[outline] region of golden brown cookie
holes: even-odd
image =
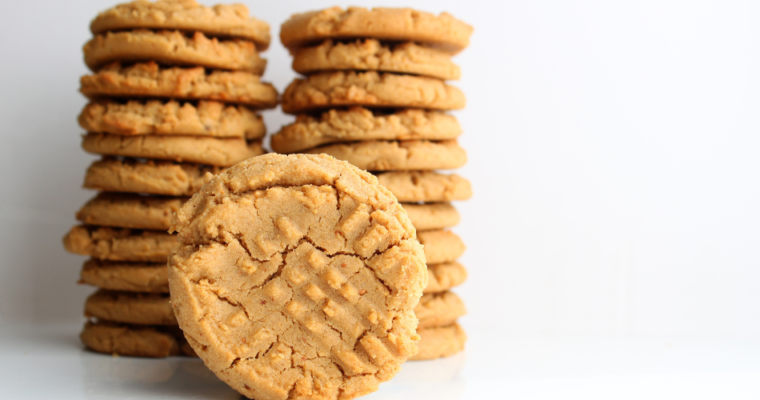
[[[245,38],[254,41],[260,51],[266,50],[271,40],[269,23],[250,17],[248,8],[242,4],[221,4],[210,7],[203,6],[192,0],[161,0],[153,2],[141,0],[120,4],[99,14],[90,24],[90,29],[93,34],[98,34],[108,31],[116,31],[140,28],[155,29],[167,29],[187,31],[199,31],[214,36]]]
[[[348,162],[360,168],[371,171],[413,170],[454,169],[463,166],[467,160],[466,152],[453,140],[435,142],[424,140],[410,140],[406,141],[366,141],[342,144],[331,144],[303,151],[308,154],[318,154],[323,153]]]
[[[409,41],[425,43],[452,53],[456,53],[467,47],[474,28],[444,12],[438,15],[406,8],[373,8],[349,7],[344,10],[337,6],[324,10],[295,14],[281,26],[280,39],[284,46],[292,51],[299,47],[329,39],[372,38],[393,41]]]
[[[456,320],[466,314],[466,310],[463,302],[457,295],[449,291],[438,293],[430,293],[423,295],[416,307],[414,308],[415,314],[419,320],[419,329],[434,327],[440,327],[453,324]]]
[[[100,289],[88,297],[85,303],[85,316],[92,317],[107,321],[144,325],[177,325],[168,294],[162,293],[149,293],[123,292]]]
[[[465,245],[459,236],[450,231],[438,230],[424,231],[417,232],[419,241],[423,244],[426,258],[428,264],[436,264],[456,261],[465,251]]]
[[[456,174],[444,174],[428,171],[396,171],[377,174],[378,181],[387,188],[402,202],[435,202],[461,200],[468,200],[472,195],[471,182]]]
[[[460,220],[460,216],[457,210],[451,204],[447,203],[408,204],[402,204],[409,217],[416,229],[421,231],[426,230],[432,230],[452,227],[458,224]]]
[[[365,140],[404,140],[417,139],[440,140],[456,139],[462,132],[461,126],[453,116],[441,112],[412,109],[405,109],[390,113],[374,112],[362,107],[352,107],[347,110],[328,110],[317,117],[303,114],[298,115],[295,122],[284,127],[271,138],[272,149],[279,153],[294,153],[324,144]]]
[[[83,136],[82,146],[85,151],[95,154],[115,156],[161,159],[179,162],[187,162],[226,167],[233,165],[243,160],[260,155],[264,153],[260,140],[247,142],[242,138],[219,138],[200,136],[150,135],[129,136],[94,133],[90,133]]]
[[[282,96],[282,110],[286,113],[294,114],[335,107],[358,106],[381,108],[419,108],[435,110],[451,110],[464,108],[465,96],[458,88],[445,84],[442,80],[426,77],[374,72],[337,71],[335,72],[319,72],[302,79],[295,79],[286,89]]]
[[[169,278],[172,303],[187,340],[214,373],[245,396],[262,400],[283,399],[351,399],[371,392],[398,372],[401,363],[416,352],[416,319],[412,311],[428,281],[423,254],[407,216],[391,194],[371,175],[348,164],[326,156],[270,154],[245,161],[214,177],[178,211],[174,226],[182,243],[169,260]]]
[[[423,46],[410,42],[395,44],[382,43],[378,40],[372,39],[360,39],[355,41],[345,42],[335,42],[331,40],[327,40],[316,46],[299,48],[295,52],[292,67],[296,72],[306,75],[320,71],[349,70],[369,70],[426,76],[445,80],[460,79],[460,68],[451,61],[451,54],[441,50]]]
[[[101,260],[145,262],[166,262],[167,257],[178,243],[176,237],[165,232],[157,231],[145,231],[99,227],[83,226],[79,225],[73,227],[64,238],[64,248],[71,253],[90,256]]]
[[[428,284],[423,293],[438,293],[443,292],[460,285],[467,279],[467,271],[459,262],[450,262],[448,263],[432,264],[428,264]]]
[[[244,71],[262,76],[266,66],[266,60],[259,57],[253,42],[238,39],[222,40],[207,37],[201,32],[187,34],[177,31],[152,31],[143,29],[139,30],[113,32],[97,35],[83,46],[85,64],[93,71],[106,64],[114,62],[140,62],[155,61],[164,65],[191,66],[199,66],[213,69],[236,70]]]
[[[124,103],[105,101],[89,103],[81,112],[78,119],[80,126],[89,132],[106,133],[124,135],[191,135],[225,137],[244,137],[250,140],[262,138],[267,133],[262,117],[244,106],[225,105],[224,103],[213,101],[199,101],[196,105],[186,102],[152,100],[148,101],[131,101]]]
[[[157,230],[168,230],[172,216],[187,199],[181,198],[146,196],[131,194],[99,193],[77,212],[76,218],[84,224],[138,229]]]
[[[143,97],[166,98],[186,100],[214,100],[247,105],[256,108],[274,108],[277,103],[277,92],[271,84],[261,82],[259,76],[247,72],[237,71],[206,71],[203,67],[189,68],[172,67],[168,68],[159,67],[155,62],[133,64],[123,68],[118,62],[107,65],[94,74],[80,77],[80,91],[89,98],[112,97]]]
[[[88,321],[80,335],[81,341],[90,349],[96,352],[126,356],[147,357],[153,357],[157,358],[180,355],[194,356],[193,352],[187,352],[188,346],[180,330],[174,327],[122,324],[105,321]]]
[[[106,261],[91,259],[84,263],[80,276],[80,283],[92,285],[104,289],[120,291],[158,293],[169,293],[166,263],[133,263]]]
[[[415,361],[422,360],[429,360],[451,356],[464,350],[464,347],[467,337],[463,329],[456,323],[448,326],[420,329],[416,332],[422,337],[418,345],[419,352],[409,360]]]
[[[111,157],[106,157],[101,160],[93,162],[86,172],[84,183],[85,188],[114,192],[141,193],[176,196],[189,196],[196,192],[205,181],[206,174],[216,174],[222,171],[223,167],[217,167],[152,160],[119,159]]]

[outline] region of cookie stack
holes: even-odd
[[[410,9],[358,8],[336,8],[294,15],[282,25],[280,36],[282,42],[294,56],[293,69],[306,77],[292,81],[283,94],[282,107],[284,112],[296,115],[296,121],[284,127],[272,137],[272,150],[282,153],[325,153],[377,174],[379,181],[393,192],[406,210],[424,247],[428,265],[429,284],[415,312],[420,321],[418,331],[422,338],[416,359],[430,359],[451,355],[462,350],[466,339],[464,332],[455,321],[466,312],[463,303],[450,289],[462,283],[467,276],[464,267],[455,261],[466,249],[461,239],[448,229],[459,223],[459,215],[449,201],[468,199],[471,195],[470,183],[459,175],[439,173],[434,171],[460,168],[466,161],[466,154],[456,141],[462,130],[456,119],[444,111],[464,108],[465,98],[461,91],[444,81],[459,79],[460,69],[451,60],[451,56],[467,47],[472,28],[448,14],[435,15]]]
[[[166,264],[167,257],[177,244],[177,238],[167,233],[171,216],[200,186],[209,172],[214,174],[238,162],[263,153],[262,144],[265,128],[258,110],[277,106],[277,94],[272,85],[259,81],[267,63],[257,53],[267,49],[270,39],[269,24],[250,17],[248,9],[242,5],[199,6],[194,0],[157,1],[138,1],[119,5],[98,15],[91,23],[92,38],[84,47],[85,64],[94,72],[81,78],[81,91],[90,101],[79,116],[79,123],[86,132],[81,145],[87,152],[103,156],[87,170],[84,187],[101,191],[80,209],[76,217],[82,224],[73,227],[63,240],[66,250],[91,257],[81,270],[81,282],[100,288],[86,300],[85,315],[91,318],[86,324],[80,338],[90,348],[97,352],[159,357],[192,352],[181,335],[169,300]]]

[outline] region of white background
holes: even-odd
[[[469,247],[462,260],[471,273],[468,282],[458,290],[470,312],[462,322],[470,335],[470,353],[486,348],[498,337],[561,337],[602,342],[606,340],[651,340],[669,346],[694,340],[754,344],[760,335],[760,46],[760,3],[751,1],[527,1],[484,2],[460,1],[350,2],[357,5],[410,6],[432,12],[447,11],[476,27],[469,48],[455,58],[464,75],[456,84],[468,95],[467,108],[456,114],[466,131],[459,142],[468,150],[470,162],[458,172],[473,181],[475,197],[457,205],[463,218],[457,230]],[[60,238],[75,223],[74,213],[93,193],[80,189],[86,167],[95,158],[81,151],[76,117],[86,101],[78,92],[78,77],[87,73],[80,48],[90,37],[88,23],[98,12],[114,4],[110,1],[5,1],[0,14],[0,172],[0,328],[29,321],[80,323],[84,298],[92,289],[75,285],[83,258],[65,253]],[[278,27],[291,13],[347,3],[340,1],[247,2],[252,14],[271,23],[273,36],[266,76],[281,92],[295,75],[290,68],[290,57],[278,42]],[[269,133],[291,120],[277,110],[265,113]],[[499,361],[475,353],[474,357],[496,365]],[[756,357],[749,364],[760,370]]]

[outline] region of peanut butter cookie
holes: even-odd
[[[298,115],[295,122],[284,127],[270,139],[274,152],[287,154],[301,151],[324,144],[365,140],[405,140],[416,139],[439,140],[455,139],[463,132],[455,117],[440,112],[409,109],[389,113],[374,112],[362,107],[352,107],[347,110],[329,110],[316,117],[303,114]]]
[[[87,284],[108,290],[155,293],[169,293],[166,263],[133,263],[106,261],[91,259],[84,263],[80,276],[80,283]]]
[[[149,135],[129,136],[94,133],[90,133],[83,136],[82,146],[85,151],[95,154],[115,156],[161,159],[170,160],[178,162],[187,162],[226,167],[233,165],[241,161],[264,153],[260,140],[247,142],[242,138],[218,138],[199,136]]]
[[[424,140],[409,140],[407,141],[366,141],[343,144],[331,144],[307,150],[303,153],[314,154],[324,153],[348,162],[360,168],[371,171],[453,169],[464,165],[467,160],[466,152],[453,140],[436,142]]]
[[[152,326],[122,324],[105,321],[88,321],[80,335],[80,339],[89,349],[100,353],[142,357],[153,357],[157,358],[180,355],[195,356],[183,336],[180,330],[174,327]]]
[[[207,72],[203,67],[189,68],[172,67],[168,68],[159,67],[154,61],[123,67],[118,62],[107,65],[92,75],[86,75],[80,78],[80,91],[89,98],[112,97],[148,97],[190,100],[214,100],[247,105],[259,109],[276,107],[277,103],[277,92],[271,84],[260,82],[259,76],[247,72],[237,71],[215,71]]]
[[[178,243],[176,237],[165,232],[157,231],[143,231],[128,229],[121,229],[102,227],[83,226],[79,225],[72,228],[63,239],[65,249],[71,253],[89,256],[103,260],[118,261],[153,262],[157,263],[166,262],[166,258]]]
[[[466,314],[466,310],[463,302],[457,295],[449,291],[438,293],[430,293],[423,295],[416,307],[414,308],[415,314],[419,320],[419,329],[445,326],[453,324],[456,320]]]
[[[418,345],[419,352],[409,360],[429,360],[453,355],[463,350],[467,337],[463,329],[456,323],[448,326],[420,329],[416,332],[422,337]]]
[[[335,107],[356,106],[383,108],[419,108],[435,110],[451,110],[464,108],[465,102],[464,94],[457,88],[446,84],[438,79],[426,77],[374,72],[337,71],[335,72],[319,72],[302,79],[295,79],[286,89],[282,97],[282,110],[286,113],[294,114]]]
[[[99,193],[79,210],[76,215],[77,220],[85,224],[149,230],[168,230],[172,216],[187,199],[183,198],[160,197],[129,194]]]
[[[460,68],[451,61],[451,54],[441,50],[422,46],[411,42],[396,44],[387,44],[374,39],[362,39],[345,43],[328,40],[316,46],[299,48],[295,52],[292,67],[296,72],[306,75],[316,72],[330,70],[369,70],[426,76],[445,80],[460,79]]]
[[[460,216],[457,210],[449,203],[430,203],[426,204],[402,204],[409,217],[416,229],[420,231],[440,229],[452,227],[458,224],[460,220]]]
[[[246,71],[256,75],[262,75],[266,66],[266,60],[260,58],[253,42],[238,39],[222,40],[207,37],[200,31],[190,35],[177,31],[152,31],[144,30],[113,32],[97,35],[83,46],[85,64],[93,71],[106,64],[113,62],[140,62],[155,61],[165,65],[188,66],[198,66],[215,69]]]
[[[436,230],[424,231],[417,232],[419,241],[423,244],[427,263],[432,264],[446,263],[455,261],[465,252],[465,246],[460,237],[451,231]]]
[[[86,188],[114,192],[141,193],[175,196],[189,196],[195,193],[205,181],[207,174],[216,174],[222,171],[223,167],[215,167],[166,161],[152,160],[119,159],[111,157],[105,157],[104,159],[93,162],[87,170],[83,186]]]
[[[281,26],[280,35],[281,43],[293,52],[297,48],[327,39],[371,38],[394,41],[409,41],[425,43],[455,54],[467,47],[474,28],[446,13],[436,15],[407,8],[373,8],[349,7],[345,10],[339,7],[333,7],[325,10],[295,14]]]
[[[266,50],[271,40],[270,27],[266,22],[250,17],[248,8],[242,4],[221,4],[210,7],[203,6],[192,0],[161,0],[153,2],[141,0],[120,4],[99,14],[91,23],[90,29],[93,34],[98,34],[108,31],[117,31],[140,28],[153,29],[167,29],[187,31],[199,31],[213,36],[232,37],[244,38],[255,42],[260,51]]]
[[[432,264],[428,264],[428,284],[423,293],[440,293],[462,284],[467,279],[467,271],[459,262],[450,262],[448,263]]]
[[[85,316],[108,321],[144,325],[177,325],[169,298],[169,294],[153,293],[119,292],[101,289],[87,298],[85,305]]]
[[[370,174],[327,156],[270,154],[242,162],[209,180],[179,211],[173,225],[181,244],[169,259],[169,278],[172,303],[188,342],[214,373],[245,396],[262,400],[311,398],[328,399],[351,399],[371,392],[398,372],[401,363],[416,352],[417,320],[412,312],[428,282],[423,253],[408,217],[392,195]]]
[[[195,105],[188,102],[181,103],[176,101],[138,101],[132,100],[125,103],[119,103],[111,101],[90,102],[81,112],[78,119],[80,126],[89,132],[125,135],[192,135],[222,137],[243,137],[249,140],[262,138],[267,133],[262,117],[244,106],[225,105],[224,103],[213,101],[200,101]]]
[[[378,181],[387,188],[402,202],[436,202],[460,200],[468,200],[472,195],[471,185],[468,180],[456,174],[444,174],[428,171],[396,171],[377,174]]]

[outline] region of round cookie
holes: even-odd
[[[95,227],[78,225],[73,227],[64,238],[64,246],[67,251],[76,254],[90,256],[101,260],[118,261],[151,262],[159,263],[165,262],[171,251],[176,247],[178,242],[176,237],[165,232],[157,231],[143,231],[128,229],[121,229],[102,227]]]
[[[122,291],[156,293],[169,293],[166,263],[133,263],[106,261],[91,259],[85,262],[81,271],[79,283],[92,285],[104,289]]]
[[[423,46],[410,42],[395,44],[386,44],[374,39],[362,39],[346,43],[329,40],[312,47],[302,47],[295,51],[292,67],[296,72],[306,75],[320,71],[333,70],[369,70],[426,76],[445,80],[460,79],[460,68],[451,61],[451,54],[444,51]]]
[[[253,41],[261,51],[266,50],[271,40],[269,23],[250,17],[248,8],[242,4],[221,4],[210,7],[205,7],[192,0],[183,0],[177,1],[161,0],[154,2],[139,0],[128,3],[120,4],[99,14],[90,24],[90,29],[93,34],[98,34],[108,31],[116,31],[140,28],[155,29],[167,29],[187,31],[199,31],[213,36],[234,37],[244,38]]]
[[[90,132],[124,135],[191,135],[221,137],[243,137],[249,140],[262,138],[267,133],[262,117],[244,106],[225,105],[224,103],[213,101],[200,101],[196,104],[186,102],[149,100],[145,101],[131,100],[125,103],[106,101],[95,102],[87,104],[80,114],[78,120],[81,127]]]
[[[219,138],[200,136],[147,135],[132,136],[90,133],[83,136],[82,146],[85,151],[95,154],[115,156],[162,159],[180,162],[187,162],[226,167],[233,165],[243,160],[260,155],[264,153],[261,140],[247,142],[242,138]]]
[[[447,228],[452,227],[458,224],[460,220],[460,216],[457,210],[450,203],[430,203],[426,204],[402,204],[410,219],[417,230],[421,231]]]
[[[191,66],[199,66],[213,69],[236,70],[245,71],[257,75],[262,75],[266,66],[266,60],[260,58],[253,43],[245,40],[220,40],[216,38],[209,38],[199,31],[190,36],[178,31],[153,31],[139,30],[113,32],[97,35],[83,46],[85,64],[93,71],[104,65],[114,62],[138,62],[155,61],[164,65]]]
[[[466,152],[458,144],[455,140],[451,140],[436,142],[424,140],[410,140],[406,141],[366,141],[343,144],[331,144],[307,150],[303,153],[312,154],[324,153],[348,162],[360,168],[371,171],[455,169],[463,166],[467,160]]]
[[[382,108],[419,108],[437,110],[451,110],[464,108],[465,102],[464,94],[457,88],[446,84],[438,79],[426,77],[375,72],[333,71],[315,73],[303,79],[296,79],[289,84],[282,96],[282,112],[293,114],[308,112],[334,107],[359,106]]]
[[[122,292],[100,289],[88,297],[85,303],[85,316],[113,322],[147,325],[177,325],[168,294],[162,293],[148,293]]]
[[[428,281],[423,253],[408,217],[392,195],[371,175],[347,163],[326,156],[269,154],[242,162],[210,180],[179,210],[173,227],[182,243],[169,259],[169,283],[175,313],[188,342],[214,373],[245,396],[262,400],[308,398],[331,399],[351,399],[371,392],[398,372],[401,363],[416,352],[416,319],[412,311]]]
[[[223,167],[216,167],[193,164],[186,164],[167,161],[152,160],[118,159],[111,157],[106,157],[92,163],[87,170],[83,186],[90,189],[114,192],[143,193],[173,196],[189,196],[196,192],[205,181],[207,174],[216,174],[222,171]]]
[[[471,182],[456,174],[445,174],[429,171],[396,171],[377,174],[378,181],[387,188],[402,202],[436,202],[460,200],[468,200],[472,195]]]
[[[466,314],[466,310],[463,302],[457,295],[449,291],[438,293],[432,293],[424,294],[417,305],[414,309],[415,314],[419,320],[419,329],[445,326],[453,324],[456,320]]]
[[[406,109],[388,113],[374,112],[362,107],[352,107],[346,110],[330,109],[317,117],[305,114],[298,114],[295,122],[285,126],[271,138],[272,149],[279,153],[292,153],[329,143],[374,140],[403,140],[418,139],[439,140],[456,139],[463,131],[455,117],[441,112],[412,109]]]
[[[449,262],[451,263],[428,264],[428,284],[423,293],[438,293],[443,292],[460,285],[467,279],[467,271],[459,262]]]
[[[373,8],[349,7],[344,10],[339,7],[333,7],[325,10],[295,14],[281,25],[280,38],[284,46],[293,52],[296,48],[328,39],[372,38],[393,41],[410,41],[424,43],[452,53],[456,53],[467,47],[474,28],[446,13],[436,15],[407,8]]]
[[[173,198],[146,196],[127,194],[99,193],[79,210],[75,218],[85,224],[138,229],[159,230],[169,230],[171,217],[187,199],[183,198]]]
[[[436,264],[456,261],[465,251],[465,246],[460,237],[451,231],[436,230],[424,231],[417,232],[419,241],[423,244],[426,258],[428,264]]]
[[[187,344],[180,330],[172,327],[150,326],[145,326],[115,323],[106,321],[87,321],[80,335],[80,340],[90,349],[96,352],[115,355],[157,358],[180,355],[195,356]]]
[[[259,76],[247,72],[237,71],[215,71],[207,72],[203,67],[189,68],[178,67],[164,68],[153,62],[148,62],[122,67],[118,62],[107,65],[92,75],[85,75],[80,78],[80,91],[89,98],[112,97],[147,97],[189,100],[214,100],[247,105],[256,108],[274,108],[277,104],[277,92],[271,84],[261,82]]]
[[[442,327],[419,329],[417,331],[421,338],[418,346],[419,352],[409,360],[417,361],[422,360],[429,360],[451,356],[464,350],[464,347],[467,337],[463,329],[456,323],[448,326]]]

